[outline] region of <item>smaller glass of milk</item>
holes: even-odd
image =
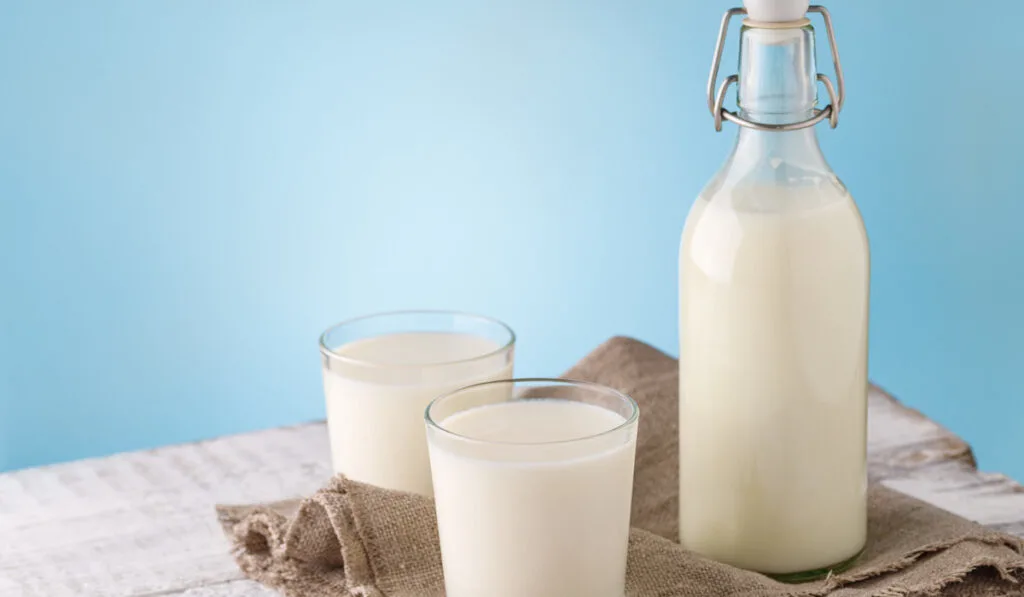
[[[463,388],[431,402],[425,416],[447,597],[564,597],[569,596],[620,597],[624,595],[638,411],[633,399],[611,388],[589,383],[549,379],[524,379],[485,383]]]
[[[422,414],[430,401],[457,388],[480,382],[512,378],[515,335],[503,322],[481,316],[447,311],[405,311],[371,315],[350,320],[331,327],[319,338],[333,470],[355,480],[387,488],[430,495],[432,486]]]

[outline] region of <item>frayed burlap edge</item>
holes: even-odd
[[[311,595],[330,594],[354,597],[387,597],[376,586],[373,568],[364,548],[364,543],[352,515],[353,511],[342,478],[332,478],[328,485],[305,500],[288,500],[260,506],[217,505],[218,521],[232,543],[232,553],[237,564],[247,577],[281,591],[288,597],[307,597]],[[316,521],[310,533],[308,525],[297,524],[304,516]],[[298,532],[304,532],[308,537],[298,537]]]
[[[887,574],[902,571],[923,560],[943,553],[950,557],[954,551],[969,551],[972,544],[1007,547],[1020,556],[1015,561],[1007,562],[988,554],[979,554],[967,557],[959,567],[936,578],[934,582],[913,587],[895,585],[871,593],[872,597],[928,597],[939,595],[950,586],[962,582],[970,575],[986,568],[994,570],[1000,578],[1012,585],[1020,585],[1024,580],[1024,542],[1014,537],[994,534],[986,537],[970,538],[940,542],[927,545],[907,554],[898,561],[890,565],[841,574],[827,578],[821,596],[837,589],[870,580],[883,578]],[[1024,587],[1018,593],[1024,595]]]

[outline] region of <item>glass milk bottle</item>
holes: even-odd
[[[709,101],[718,131],[724,119],[740,125],[735,150],[692,206],[682,236],[680,259],[680,537],[684,547],[716,560],[791,581],[813,578],[849,565],[866,543],[866,452],[869,249],[863,222],[852,197],[828,165],[818,145],[814,125],[827,119],[834,128],[845,94],[829,13],[822,7],[809,7],[824,18],[833,51],[839,93],[827,77],[816,72],[814,28],[806,17],[807,2],[747,0],[747,9],[731,9],[724,19],[709,86]],[[739,74],[727,78],[716,94],[714,88],[730,17],[748,14],[741,29]],[[729,87],[736,83],[738,113],[721,108]],[[817,81],[830,93],[831,105],[817,109]]]

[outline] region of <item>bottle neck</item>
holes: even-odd
[[[786,28],[766,28],[744,25],[741,36],[737,101],[741,116],[753,122],[768,124],[788,124],[802,121],[814,116],[817,100],[817,79],[814,30],[808,23]],[[735,155],[743,155],[748,159],[797,158],[807,166],[817,163],[826,167],[824,157],[821,153],[814,127],[782,132],[776,131],[761,131],[745,127],[740,127]]]
[[[812,113],[817,103],[817,74],[815,56],[815,42],[813,28],[809,24],[787,28],[764,28],[745,25],[741,32],[737,103],[742,113],[756,122],[771,124],[783,124],[797,122]]]

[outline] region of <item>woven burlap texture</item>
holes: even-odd
[[[674,359],[639,341],[618,337],[604,343],[563,376],[608,385],[634,396],[641,409],[633,499],[627,582],[627,597],[808,597],[830,595],[838,597],[890,597],[944,595],[983,596],[1024,595],[1024,541],[998,533],[879,485],[869,490],[869,546],[852,569],[819,581],[795,585],[780,583],[758,574],[716,563],[687,552],[675,543],[678,490],[677,461],[677,365]],[[429,498],[381,489],[338,476],[306,500],[251,506],[219,506],[220,521],[233,544],[237,562],[247,577],[282,591],[287,597],[432,597],[445,595],[433,503]]]

